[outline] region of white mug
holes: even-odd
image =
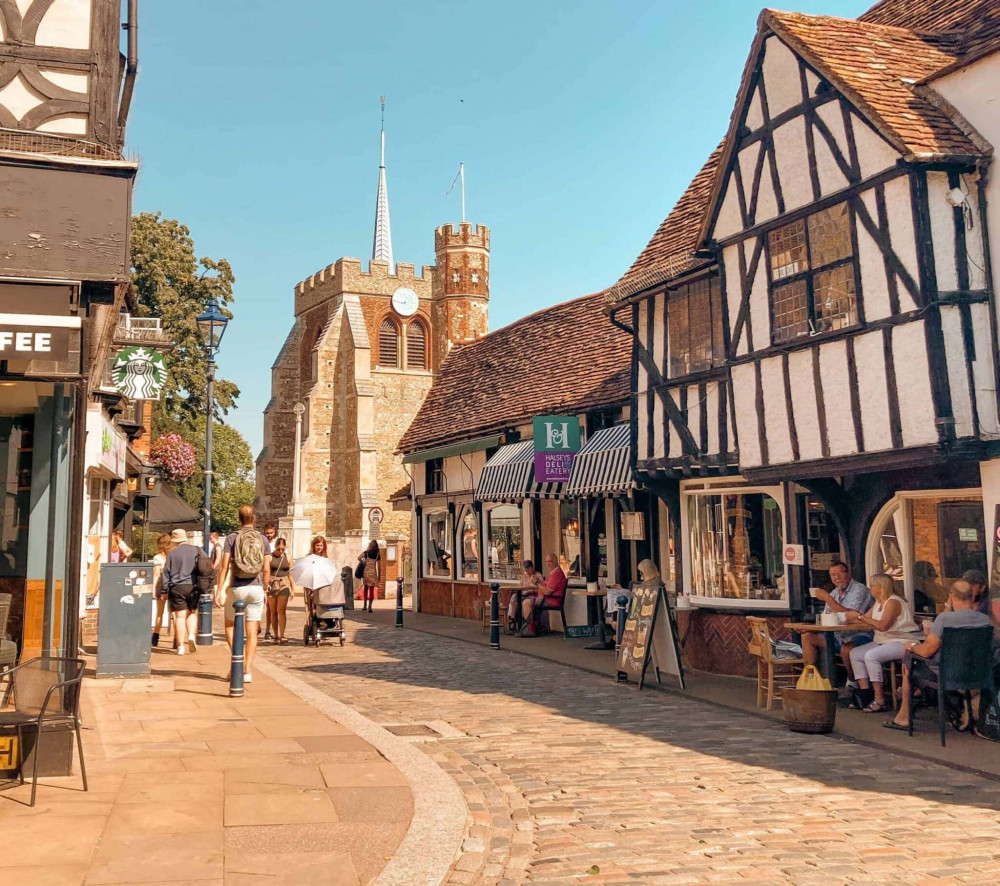
[[[820,623],[824,626],[835,626],[839,624],[838,613],[822,613],[820,617]]]
[[[818,597],[818,591],[821,589],[813,587],[809,587],[809,596],[814,599]]]

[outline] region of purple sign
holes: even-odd
[[[534,482],[539,483],[560,483],[569,482],[574,461],[575,453],[569,452],[534,452]]]

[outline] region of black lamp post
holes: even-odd
[[[214,386],[216,365],[215,357],[228,322],[213,295],[205,310],[196,320],[208,358],[206,401],[206,442],[205,453],[203,523],[203,544],[206,554],[210,554],[212,465],[212,437]],[[199,600],[197,645],[212,646],[212,592],[202,592]]]

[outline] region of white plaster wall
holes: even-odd
[[[951,390],[952,408],[956,423],[955,430],[958,437],[970,436],[973,432],[972,406],[968,388],[967,362],[961,323],[960,309],[956,306],[941,308],[942,329],[944,337],[948,377]]]
[[[991,338],[988,306],[983,303],[971,306],[976,358],[973,363],[974,381],[980,426],[980,436],[994,438],[1000,437],[1000,416],[998,412],[996,393],[996,386],[992,361]]]
[[[36,131],[57,133],[69,135],[86,135],[87,129],[87,114],[68,114],[51,118],[36,127]]]
[[[664,421],[664,407],[662,399],[658,395],[654,397],[653,419],[653,437],[655,449],[650,455],[651,458],[664,457],[677,454],[675,449],[668,453],[665,448],[669,441],[665,438],[662,430]]]
[[[39,72],[50,82],[64,89],[84,95],[88,92],[89,75],[69,70],[40,68]]]
[[[81,49],[90,49],[91,0],[56,0],[38,24],[35,41],[37,45]]]
[[[668,422],[668,449],[666,454],[670,457],[681,457],[684,453],[683,447],[679,435],[673,422]],[[667,394],[675,404],[679,412],[680,407],[679,400],[672,389]],[[662,410],[660,414],[662,420]],[[655,455],[661,455],[660,452]],[[662,424],[657,426],[662,427]]]
[[[713,235],[715,239],[722,240],[742,229],[742,219],[740,213],[736,188],[735,177],[731,174],[727,181],[721,206],[717,217]]]
[[[898,152],[887,142],[857,113],[851,112],[852,125],[862,178],[866,179],[895,165],[900,156]]]
[[[8,110],[14,118],[19,121],[30,111],[44,103],[45,99],[33,88],[27,82],[19,73],[9,81],[0,91],[0,104]]]
[[[744,196],[745,205],[749,208],[751,201],[753,180],[758,156],[762,149],[762,142],[758,141],[740,150],[738,156],[738,162],[740,167]]]
[[[699,389],[697,385],[689,385],[687,388],[687,425],[697,445],[700,440],[701,426],[700,403]]]
[[[893,250],[914,281],[918,283],[920,278],[916,250],[909,180],[905,176],[888,182],[885,187],[886,210],[889,224],[890,239]],[[899,291],[900,311],[905,313],[916,309],[917,305],[900,280]]]
[[[768,447],[768,459],[771,464],[790,462],[793,458],[786,405],[781,357],[773,357],[761,361],[761,372],[764,401],[766,436]]]
[[[708,384],[706,391],[707,439],[708,454],[718,454],[720,450],[720,443],[718,413],[719,407],[719,382],[713,382]]]
[[[965,234],[970,288],[974,290],[979,290],[987,288],[985,271],[986,265],[984,251],[984,234],[980,219],[978,189],[974,180],[969,176],[961,176],[963,188],[968,194],[967,200],[971,214],[972,224],[971,229],[967,225]]]
[[[893,359],[895,367],[903,443],[905,447],[924,445],[937,442],[938,437],[932,400],[924,328],[924,322],[920,320],[893,328]]]
[[[745,123],[748,128],[752,131],[759,129],[763,124],[763,117],[759,91],[755,88],[747,108],[747,113]]]
[[[822,445],[813,372],[812,349],[806,349],[789,353],[789,374],[793,408],[799,445],[800,459],[804,461],[822,458]]]
[[[777,167],[786,211],[790,211],[812,202],[812,189],[808,166],[808,156],[805,138],[805,125],[804,118],[799,116],[779,127],[773,134]]]
[[[891,314],[884,259],[877,244],[862,224],[857,223],[858,258],[861,275],[865,316],[867,321],[885,318]],[[862,200],[872,219],[877,220],[877,208],[874,190],[867,190],[862,196]]]
[[[824,196],[847,187],[849,183],[831,153],[825,138],[818,130],[814,130],[814,141],[817,159],[817,169],[820,182],[821,191]],[[817,114],[826,124],[845,159],[849,158],[849,154],[839,101],[833,101],[817,108]]]
[[[645,394],[649,387],[649,377],[641,362],[637,366],[637,389],[639,408],[638,423],[637,460],[647,460],[650,456],[647,445],[647,438],[644,429],[646,412],[644,402]],[[638,315],[637,332],[637,338],[640,343],[646,341],[646,329],[645,312],[640,310]]]
[[[751,293],[750,312],[752,322],[753,344],[755,352],[770,347],[770,317],[767,287],[767,279],[768,271],[766,261],[766,255],[762,252],[754,279]]]
[[[956,266],[955,231],[952,205],[947,200],[949,189],[947,173],[942,172],[929,172],[927,176],[931,231],[938,290],[951,291],[958,289],[958,280]]]
[[[743,364],[732,367],[732,374],[735,417],[738,429],[740,449],[740,464],[744,467],[752,467],[761,465],[761,458],[758,435],[755,393],[755,372],[752,364]]]
[[[855,360],[859,384],[859,394],[865,450],[872,451],[892,449],[892,442],[888,406],[888,395],[882,332],[876,331],[857,336],[854,340]]]
[[[653,329],[653,357],[656,366],[660,368],[661,373],[667,377],[667,363],[666,354],[667,350],[665,308],[665,296],[659,295],[654,298]]]
[[[857,450],[851,406],[849,376],[847,366],[846,343],[842,341],[833,341],[822,345],[820,349],[820,368],[822,379],[829,448],[832,457],[855,454]]]
[[[723,252],[723,260],[725,267],[725,296],[727,304],[730,327],[730,337],[734,334],[741,301],[739,250],[741,245],[737,243],[725,248]],[[736,355],[742,355],[747,352],[745,335],[741,335],[740,339],[736,344]]]
[[[788,47],[775,36],[771,36],[765,42],[765,52],[762,69],[769,111],[771,118],[801,103],[802,99],[798,63],[797,58]]]
[[[777,204],[770,162],[766,160],[762,169],[761,181],[758,192],[758,199],[755,216],[755,222],[759,224],[775,218],[778,213]]]

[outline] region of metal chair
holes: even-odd
[[[971,690],[992,690],[994,686],[992,668],[992,650],[993,628],[991,624],[980,627],[944,628],[936,674],[929,659],[910,652],[914,663],[924,665],[911,670],[909,685],[909,735],[913,734],[914,720],[913,691],[917,686],[936,689],[938,698],[938,715],[941,745],[946,746],[947,717],[945,707],[945,694],[950,691],[961,692],[970,721],[972,720]]]
[[[781,688],[793,688],[799,676],[798,669],[805,663],[802,657],[779,658],[775,656],[768,623],[766,618],[747,616],[747,620],[750,630],[750,640],[748,644],[748,652],[756,659],[757,669],[757,706],[763,705],[766,684],[766,711],[772,710],[775,699],[781,699]]]
[[[84,791],[89,791],[83,753],[79,708],[82,682],[85,666],[84,659],[53,657],[36,657],[11,669],[7,672],[13,683],[14,711],[0,711],[0,728],[15,727],[17,735],[19,781],[24,783],[24,748],[23,735],[26,730],[35,729],[35,738],[30,806],[35,806],[38,764],[44,726],[71,726],[75,733]]]

